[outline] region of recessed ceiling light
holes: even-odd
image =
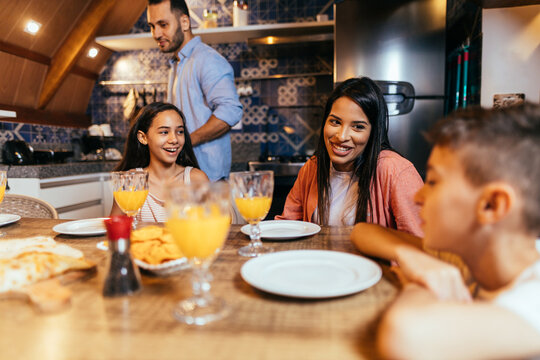
[[[95,58],[99,52],[100,51],[96,48],[93,47],[89,49],[87,56],[91,58]]]
[[[24,31],[32,35],[35,35],[39,30],[42,25],[39,23],[33,20],[29,20],[26,25]]]

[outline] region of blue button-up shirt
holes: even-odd
[[[177,54],[178,59],[170,60],[171,67],[168,85],[168,95],[167,100],[177,106],[185,114],[187,130],[192,133],[206,123],[212,114],[232,127],[242,119],[242,106],[239,101],[234,82],[234,72],[227,60],[211,47],[201,42],[201,38],[197,36],[188,42]],[[195,154],[202,171],[213,181],[228,177],[231,165],[231,151],[230,134],[226,134],[209,142],[198,145],[194,149]]]

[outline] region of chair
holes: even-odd
[[[20,217],[39,218],[58,219],[58,214],[55,208],[45,201],[34,197],[24,195],[12,194],[6,194],[0,206],[0,213],[7,213],[22,216]]]

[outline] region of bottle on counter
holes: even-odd
[[[246,26],[248,25],[249,13],[249,9],[247,0],[235,0],[233,3],[233,26]]]
[[[103,288],[103,295],[106,297],[111,297],[129,295],[136,293],[142,288],[138,267],[134,263],[130,251],[130,237],[132,218],[124,215],[112,216],[104,221],[107,231],[110,260],[109,270]]]

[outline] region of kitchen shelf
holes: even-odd
[[[249,77],[235,77],[235,81],[244,81],[263,80],[267,80],[287,78],[305,77],[320,76],[331,76],[334,74],[330,71],[325,72],[304,73],[292,74],[277,74],[265,76]],[[160,85],[167,84],[167,82],[158,80],[154,81],[148,80],[108,80],[104,81],[100,81],[98,85],[107,86],[113,86],[136,85]]]
[[[287,74],[277,74],[265,76],[251,77],[238,77],[234,79],[237,81],[242,81],[263,80],[267,80],[287,78],[305,77],[320,76],[330,76],[334,74],[331,72],[318,72],[316,73],[309,73]]]
[[[298,37],[298,42],[302,42],[307,41],[306,35],[314,35],[314,39],[328,40],[330,35],[334,33],[334,21],[316,21],[293,23],[262,24],[232,27],[232,26],[211,28],[205,29],[193,29],[193,34],[197,36],[201,36],[203,43],[210,44],[246,42],[251,40],[269,37],[289,37],[291,38]],[[153,49],[157,47],[155,40],[152,37],[151,33],[136,33],[132,34],[117,35],[96,37],[95,42],[114,51],[140,50],[143,49]],[[318,35],[327,35],[322,37]],[[269,39],[271,44],[272,39]]]

